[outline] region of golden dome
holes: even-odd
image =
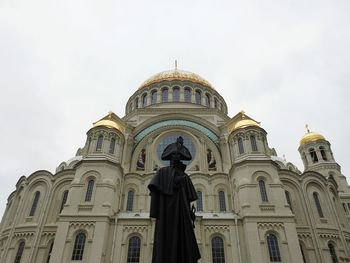
[[[320,140],[325,140],[325,137],[322,135],[318,133],[308,131],[302,138],[300,141],[300,146],[304,145],[310,142],[314,142]]]
[[[119,130],[120,130],[120,126],[113,118],[113,112],[109,112],[109,114],[107,116],[100,120],[94,123],[93,122],[93,127],[103,126],[109,128],[113,128]]]
[[[109,128],[113,128],[119,130],[120,130],[120,129],[117,123],[111,120],[109,120],[103,119],[105,120],[101,120],[93,124],[93,127],[102,126],[108,127]]]
[[[233,125],[232,130],[232,131],[236,130],[240,128],[244,128],[246,127],[253,126],[260,127],[260,124],[257,122],[253,120],[249,119],[242,119],[238,121]]]
[[[170,70],[161,72],[151,77],[144,82],[142,84],[139,89],[141,89],[150,85],[164,81],[172,81],[176,80],[183,81],[188,81],[203,85],[203,86],[208,87],[214,90],[215,90],[211,84],[209,82],[198,75],[194,73],[188,71],[180,70],[176,68],[174,70]]]

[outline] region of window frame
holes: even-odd
[[[191,103],[191,88],[187,87],[185,87],[184,90],[184,102],[189,103]]]
[[[103,144],[104,138],[105,137],[101,134],[100,134],[97,139],[96,146],[96,147],[95,151],[98,152],[102,151]]]
[[[153,105],[157,103],[157,97],[158,93],[157,95],[157,90],[152,90],[151,93],[151,105]]]
[[[176,86],[175,87],[174,86],[172,90],[173,92],[173,102],[180,102],[180,87]]]
[[[276,234],[270,233],[268,235],[267,233],[266,240],[267,245],[270,261],[271,262],[282,262],[282,259],[280,251],[278,241],[278,236],[277,238]]]
[[[169,102],[169,89],[167,88],[163,88],[162,91],[162,103],[166,103]]]
[[[291,195],[289,191],[285,190],[285,193],[286,199],[291,211],[293,212],[292,199]]]
[[[20,263],[23,255],[24,254],[25,246],[25,242],[23,239],[18,245],[17,251],[15,256],[14,263]]]
[[[220,236],[213,236],[211,239],[211,245],[212,259],[212,263],[225,263],[225,244],[224,239]]]
[[[321,204],[319,197],[319,193],[315,192],[313,192],[313,197],[314,201],[318,214],[318,215],[320,218],[324,218],[324,215]]]
[[[258,150],[257,144],[256,137],[255,135],[250,135],[250,137],[251,147],[253,152],[257,152]]]
[[[320,146],[319,149],[321,156],[323,161],[328,161],[327,155],[324,147],[322,146]]]
[[[138,263],[140,262],[141,252],[141,239],[139,236],[135,235],[129,238],[128,242],[127,259],[127,263]],[[135,258],[135,254],[136,252],[136,256]],[[137,242],[134,242],[135,241]]]
[[[201,212],[203,212],[203,194],[202,190],[197,190],[196,192],[198,199],[196,201],[196,211]]]
[[[36,210],[37,210],[40,198],[40,191],[36,191],[34,194],[34,196],[31,208],[29,214],[30,217],[34,217],[35,215]]]
[[[95,186],[95,180],[94,178],[90,178],[87,183],[87,187],[86,188],[84,201],[87,202],[91,202],[92,200],[94,190]]]
[[[333,263],[339,263],[337,256],[336,250],[335,248],[335,244],[334,246],[333,242],[329,241],[328,243],[328,247],[330,255],[332,262]]]
[[[201,105],[202,95],[201,91],[200,90],[196,90],[195,93],[195,104]]]
[[[116,138],[114,137],[112,137],[110,141],[109,150],[109,154],[114,154],[115,152]]]
[[[261,200],[263,203],[267,203],[269,202],[268,199],[267,190],[265,180],[261,179],[258,182],[260,192]]]
[[[309,150],[310,158],[311,156],[311,161],[314,163],[318,163],[319,161],[316,151],[314,148],[310,148]]]
[[[141,98],[142,100],[142,107],[147,107],[148,98],[147,97],[147,93],[146,93],[144,94],[143,94]]]
[[[86,235],[84,232],[78,232],[75,237],[74,244],[72,252],[71,260],[74,261],[82,261],[84,256],[84,251],[85,249],[87,236]]]
[[[220,190],[218,191],[218,195],[219,211],[221,212],[225,212],[227,211],[226,200],[226,195],[224,190]]]
[[[51,258],[52,250],[54,245],[54,241],[52,241],[50,242],[48,248],[49,246],[48,254],[47,252],[46,259],[47,257],[46,263],[49,263]]]
[[[243,155],[245,151],[244,150],[244,145],[242,137],[239,137],[237,141],[238,147],[238,151],[241,156],[242,153]]]
[[[205,105],[210,108],[211,106],[211,98],[210,94],[206,93],[205,96]]]
[[[126,211],[128,212],[132,212],[134,210],[135,194],[135,190],[133,189],[129,189],[128,193],[127,191],[126,207]]]
[[[69,192],[70,191],[67,190],[63,191],[61,200],[61,204],[59,212],[59,214],[61,213],[63,209],[65,204],[66,204]]]

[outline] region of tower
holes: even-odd
[[[302,256],[298,245],[297,238],[296,226],[293,220],[293,215],[287,203],[284,188],[279,175],[279,166],[270,158],[275,150],[269,148],[267,140],[267,132],[261,127],[260,123],[247,116],[244,112],[240,112],[230,120],[227,124],[232,162],[232,167],[229,173],[229,179],[232,186],[234,206],[242,221],[244,235],[246,242],[246,249],[250,251],[249,260],[253,260],[256,262],[267,262],[269,258],[265,253],[271,241],[278,243],[288,243],[286,250],[285,258],[293,257],[293,262],[302,262]],[[277,262],[282,261],[278,256],[270,256],[270,261]],[[278,214],[278,223],[275,218]]]
[[[338,185],[339,191],[343,192],[347,190],[348,188],[345,176],[341,174],[341,167],[336,161],[333,154],[330,143],[324,136],[319,133],[310,131],[308,125],[306,125],[307,133],[301,138],[298,150],[301,156],[304,166],[304,171],[313,171],[317,172],[321,174],[327,178],[330,176],[334,178]]]

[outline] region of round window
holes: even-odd
[[[177,141],[175,140],[180,136],[182,136],[184,141],[184,146],[187,147],[190,152],[192,156],[192,160],[188,161],[183,161],[184,164],[189,165],[195,158],[196,154],[196,150],[195,145],[189,136],[181,134],[171,134],[173,135],[169,135],[162,138],[157,146],[157,156],[161,163],[165,165],[169,165],[169,161],[165,161],[161,160],[161,156],[166,146]]]

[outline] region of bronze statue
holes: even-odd
[[[183,138],[179,137],[176,142],[169,145],[165,148],[160,159],[170,161],[170,166],[161,168],[157,172],[148,186],[151,196],[151,202],[150,217],[156,218],[156,226],[154,236],[152,263],[196,263],[200,258],[200,254],[194,232],[194,225],[195,215],[193,209],[189,204],[197,199],[196,191],[189,176],[185,173],[186,165],[181,162],[181,160],[191,160],[192,157],[189,151],[183,144]]]

